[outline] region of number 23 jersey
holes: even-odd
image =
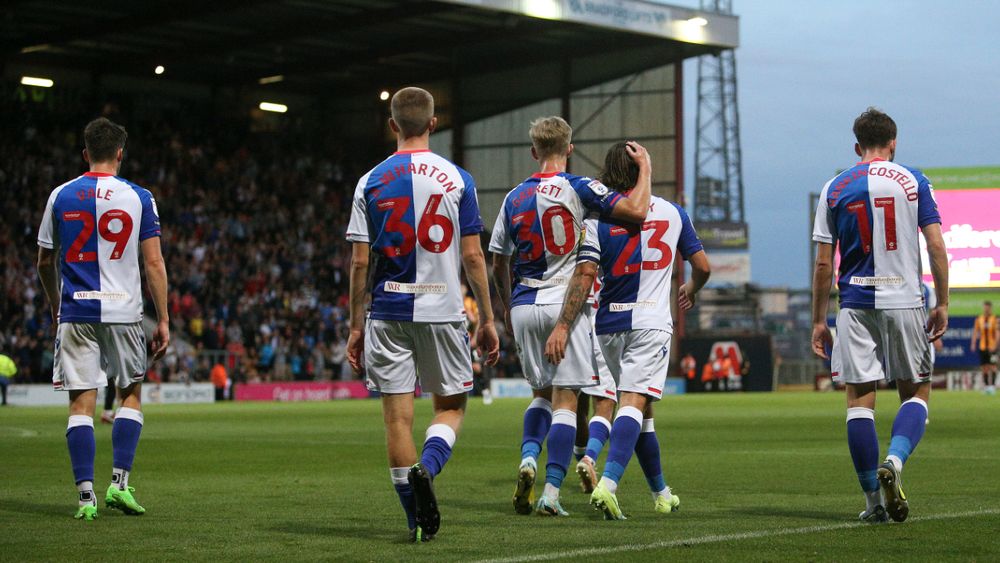
[[[417,322],[451,322],[465,319],[460,277],[461,259],[461,237],[478,234],[483,231],[474,181],[469,173],[429,150],[398,151],[361,178],[356,187],[346,239],[352,242],[369,243],[376,258],[373,270],[372,299],[370,313],[371,319]]]
[[[595,324],[596,334],[601,335],[633,330],[652,329],[672,332],[671,297],[671,285],[674,257],[678,251],[685,260],[704,248],[686,212],[680,206],[653,195],[648,216],[642,225],[631,225],[605,220],[587,219],[586,234],[577,261],[590,261],[599,264],[601,286]]]
[[[59,322],[100,323],[134,323],[142,320],[142,292],[139,265],[139,242],[161,234],[158,215],[154,199],[149,191],[116,176],[102,173],[87,172],[83,175],[54,189],[49,196],[36,240],[40,247],[55,250],[60,276],[61,287]]]

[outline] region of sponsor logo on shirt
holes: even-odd
[[[867,286],[898,286],[903,285],[904,281],[902,277],[898,276],[852,276],[850,279],[850,285]]]
[[[404,283],[387,281],[384,285],[385,291],[394,293],[417,294],[443,294],[447,293],[447,283]]]

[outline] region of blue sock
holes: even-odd
[[[572,410],[561,409],[554,412],[552,418],[552,424],[547,438],[548,446],[548,461],[546,467],[546,483],[556,488],[560,488],[566,474],[571,457],[576,433],[576,415]]]
[[[898,411],[893,424],[891,441],[887,457],[896,457],[899,461],[900,469],[915,448],[924,434],[928,410],[925,402],[918,398],[911,398],[903,403]]]
[[[141,412],[134,409],[121,407],[115,417],[112,430],[113,458],[113,468],[131,471],[143,424],[143,416]]]
[[[642,425],[642,429],[635,446],[635,453],[645,476],[650,489],[654,493],[658,493],[666,489],[666,485],[662,470],[660,455],[660,446],[654,428],[653,419],[645,419]]]
[[[416,527],[415,514],[415,499],[412,487],[409,483],[407,477],[409,468],[404,467],[400,468],[391,468],[390,472],[398,497],[406,515],[408,528],[412,530]]]
[[[529,405],[524,414],[523,429],[523,436],[521,450],[521,459],[531,457],[537,460],[540,454],[542,442],[549,432],[552,421],[551,402],[543,398],[535,398]]]
[[[69,419],[66,438],[76,484],[87,481],[91,483],[94,479],[94,465],[96,446],[92,417],[81,415],[71,415]]]
[[[456,436],[454,430],[444,424],[433,424],[428,428],[420,460],[421,465],[426,469],[432,478],[438,475],[452,454],[452,447],[455,442]]]
[[[862,491],[873,492],[879,489],[877,478],[877,468],[879,461],[879,447],[874,418],[874,411],[861,407],[848,408],[847,421],[847,434],[849,448]]]
[[[634,407],[628,406],[620,408],[612,426],[610,434],[610,444],[603,477],[618,483],[621,479],[634,451],[641,430],[642,412]]]
[[[605,418],[599,416],[595,416],[591,418],[588,428],[589,436],[585,455],[596,461],[609,437],[611,429],[611,423]]]

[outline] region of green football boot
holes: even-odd
[[[516,513],[526,515],[532,513],[535,499],[535,495],[534,488],[536,476],[536,463],[526,460],[521,463],[518,472],[518,478],[513,498],[513,505]]]
[[[81,519],[87,521],[91,521],[95,520],[98,516],[98,511],[96,506],[91,504],[79,506],[78,510],[75,515],[75,519]]]
[[[657,494],[655,499],[654,510],[658,513],[667,514],[679,511],[680,500],[678,496],[672,494],[668,497]]]
[[[599,482],[591,495],[590,502],[595,508],[602,511],[606,520],[625,520],[626,518],[619,505],[616,495],[609,490],[603,482]]]
[[[106,494],[105,501],[107,507],[117,509],[129,515],[141,515],[145,513],[145,509],[135,500],[132,494],[135,490],[132,486],[125,489],[120,489],[113,484],[109,486]]]
[[[901,478],[899,473],[891,462],[887,461],[878,466],[877,477],[883,494],[884,504],[886,511],[893,521],[900,522],[905,521],[908,515],[908,502],[901,486]]]

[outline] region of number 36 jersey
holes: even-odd
[[[56,251],[61,283],[59,321],[85,323],[134,323],[142,320],[142,292],[139,265],[139,242],[161,234],[159,220],[154,199],[149,191],[118,177],[108,174],[89,172],[51,191],[37,236],[38,246]]]
[[[608,216],[623,196],[609,189],[597,180],[561,172],[533,175],[507,194],[496,222],[489,247],[490,252],[509,256],[517,253],[513,266],[515,285],[512,289],[511,306],[531,304],[563,304],[566,288],[575,267],[577,251],[583,232],[583,220],[592,213]]]
[[[919,170],[878,159],[870,162],[859,163],[830,180],[820,194],[812,237],[815,242],[839,245],[840,262],[838,286],[842,308],[882,309],[919,308],[923,306],[921,279],[922,270],[918,228],[941,221],[928,179]]]
[[[671,285],[674,257],[677,252],[686,260],[704,248],[689,218],[682,207],[653,195],[646,221],[640,226],[604,220],[587,219],[586,224],[586,236],[579,253],[578,262],[589,261],[599,264],[601,286],[594,330],[600,335],[633,330],[652,329],[672,332],[671,299]]]
[[[418,322],[449,322],[465,320],[465,316],[460,276],[461,260],[461,237],[480,233],[483,229],[474,182],[470,174],[444,158],[428,150],[396,152],[362,177],[356,186],[350,220],[346,235],[350,242],[370,243],[374,258],[370,319]]]

